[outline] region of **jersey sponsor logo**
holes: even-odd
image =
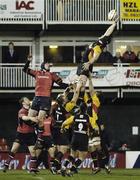
[[[38,78],[44,78],[49,79],[49,76],[38,76]]]
[[[62,115],[62,112],[56,111],[56,113]]]
[[[86,131],[81,131],[83,130],[80,131],[74,130],[75,133],[87,134]]]
[[[87,120],[85,119],[75,119],[76,122],[87,122]]]

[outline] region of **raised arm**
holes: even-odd
[[[23,68],[23,72],[28,73],[29,73],[29,69],[30,71],[29,66],[29,65],[32,60],[32,56],[30,54],[27,58],[27,60]]]
[[[38,118],[36,117],[27,116],[23,116],[21,117],[23,121],[29,121],[29,120],[33,122],[38,123]]]

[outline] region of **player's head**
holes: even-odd
[[[57,98],[56,99],[56,100],[59,105],[63,105],[67,102],[67,98],[63,95],[65,94],[58,94]]]
[[[51,64],[48,62],[44,62],[41,64],[41,68],[42,72],[43,70],[48,71],[50,71]]]
[[[105,48],[111,41],[111,36],[102,36],[97,40],[97,44],[102,48]]]
[[[19,101],[20,105],[24,107],[25,109],[29,109],[30,108],[30,104],[31,104],[29,99],[26,97],[22,97]]]

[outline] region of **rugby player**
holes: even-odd
[[[12,159],[13,159],[19,148],[21,144],[27,145],[28,148],[31,156],[30,165],[30,172],[36,173],[36,156],[34,148],[34,145],[36,141],[36,138],[34,125],[38,123],[38,119],[36,117],[32,117],[28,115],[28,113],[30,106],[30,100],[26,97],[22,97],[19,101],[21,106],[22,106],[18,113],[18,125],[16,135],[16,137],[14,141],[11,149],[9,153],[8,158],[5,163],[4,166],[3,172],[6,172],[9,167],[9,165]]]
[[[64,155],[64,154],[68,152],[69,148],[69,143],[70,145],[69,138],[69,128],[65,133],[61,133],[61,128],[62,124],[70,115],[70,113],[66,111],[66,108],[69,112],[73,107],[73,106],[74,105],[69,102],[67,97],[72,87],[68,87],[63,93],[58,95],[52,108],[52,115],[54,119],[53,133],[53,137],[56,150],[56,152],[54,162],[52,168],[52,173],[55,174],[60,171],[61,167],[61,162]]]
[[[77,173],[77,169],[79,165],[80,166],[82,162],[85,158],[87,154],[88,148],[88,135],[89,127],[95,128],[94,126],[94,122],[93,118],[88,116],[86,112],[87,111],[87,107],[86,103],[82,102],[81,102],[77,111],[74,116],[69,117],[66,121],[64,121],[61,127],[61,131],[62,131],[68,126],[72,126],[73,124],[73,133],[71,143],[71,152],[69,158],[68,157],[69,161],[64,165],[63,166],[61,171],[63,176],[75,173]],[[66,172],[66,168],[69,162],[73,163],[69,173]],[[78,152],[78,158],[75,162],[75,159]]]
[[[100,98],[99,93],[95,91],[93,85],[92,81],[91,74],[89,74],[89,91],[92,102],[92,111],[91,113],[95,120],[95,124],[96,128],[95,127],[94,131],[91,131],[89,139],[89,152],[91,153],[91,157],[93,160],[94,168],[92,168],[94,174],[100,172],[101,168],[105,168],[106,172],[108,173],[112,172],[111,171],[108,165],[109,154],[105,145],[104,141],[102,139],[104,138],[101,136],[102,126],[103,125],[99,126],[98,120],[99,122],[98,115],[98,111],[101,104],[101,102]],[[86,100],[87,102],[87,99]]]
[[[23,69],[24,72],[34,77],[35,79],[35,96],[33,99],[32,105],[30,109],[29,110],[29,116],[30,116],[34,117],[38,115],[39,124],[38,133],[38,138],[36,144],[37,147],[39,142],[40,145],[40,141],[42,141],[41,137],[43,132],[43,122],[46,116],[46,113],[49,113],[51,106],[51,93],[54,82],[63,88],[66,88],[68,85],[62,82],[62,80],[56,73],[52,72],[50,72],[50,64],[45,62],[41,64],[41,70],[33,70],[29,68],[29,65],[32,60],[32,56],[28,56],[27,61]]]
[[[85,51],[82,57],[81,63],[79,65],[77,69],[78,80],[76,90],[73,96],[72,101],[76,103],[77,100],[79,96],[80,91],[84,91],[85,87],[89,74],[89,72],[92,72],[93,67],[93,63],[97,61],[104,48],[105,48],[107,44],[109,44],[111,40],[111,36],[114,30],[119,19],[119,16],[106,31],[98,40],[88,46]]]
[[[55,150],[54,145],[54,143],[52,135],[53,123],[53,118],[48,114],[46,114],[46,117],[44,121],[43,120],[44,130],[42,136],[42,140],[44,140],[40,142],[40,144],[37,149],[36,152],[37,157],[40,157],[39,156],[43,150],[49,151],[48,152],[48,153],[50,157],[50,161],[52,164],[54,157]],[[38,167],[40,163],[41,163],[39,158],[37,160],[37,167]],[[51,165],[50,166],[51,168]]]

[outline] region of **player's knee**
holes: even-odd
[[[33,147],[29,148],[29,149],[31,156],[35,156],[36,154],[36,150],[35,152],[34,147]]]

